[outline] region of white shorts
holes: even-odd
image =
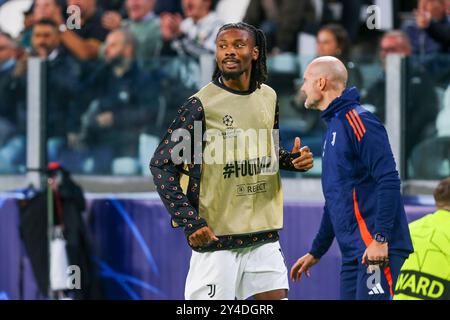
[[[217,251],[213,252],[200,253],[193,251],[190,263],[190,267],[186,282],[185,291],[185,300],[233,300],[235,299],[244,300],[256,294],[279,289],[289,289],[287,269],[279,243],[278,241],[247,248]]]

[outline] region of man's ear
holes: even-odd
[[[252,60],[257,60],[259,57],[259,49],[258,47],[254,47],[252,53]]]
[[[327,79],[323,77],[320,77],[319,80],[319,86],[320,90],[324,90],[327,84]]]

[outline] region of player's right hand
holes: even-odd
[[[206,226],[196,231],[196,232],[190,235],[188,239],[191,246],[196,247],[200,247],[205,246],[215,241],[219,240],[216,236],[212,230],[212,229],[207,226]]]
[[[291,278],[293,282],[300,281],[301,279],[302,274],[305,273],[307,277],[311,276],[309,269],[320,261],[317,259],[312,255],[309,253],[298,259],[298,260],[294,265],[291,270]]]

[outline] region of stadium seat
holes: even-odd
[[[450,176],[450,136],[446,136],[442,137],[435,137],[425,140],[415,147],[409,160],[409,164],[411,174],[409,178],[414,179],[439,180]]]

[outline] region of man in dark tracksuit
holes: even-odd
[[[294,281],[299,280],[302,274],[310,275],[309,270],[327,251],[336,237],[342,253],[341,288],[341,299],[349,300],[358,299],[391,299],[396,280],[404,261],[413,250],[406,217],[400,193],[400,181],[386,131],[382,123],[372,114],[360,106],[358,90],[354,87],[346,90],[347,72],[344,65],[337,59],[330,57],[322,57],[313,61],[306,71],[302,91],[307,97],[305,108],[322,110],[321,116],[327,124],[327,130],[324,141],[322,159],[322,185],[326,202],[320,228],[309,253],[298,260],[291,270],[291,276]]]

